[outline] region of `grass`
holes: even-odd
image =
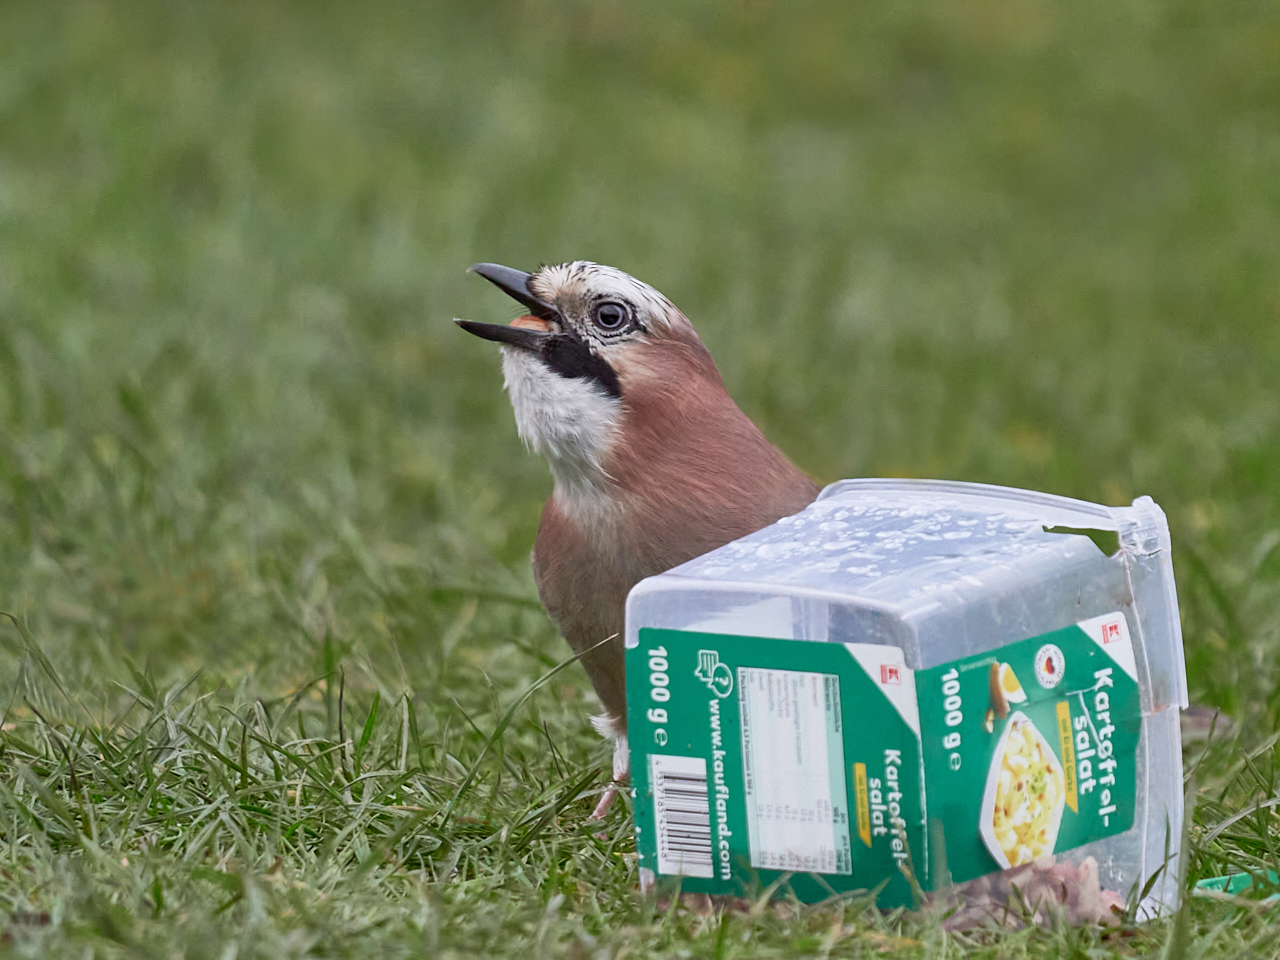
[[[597,837],[582,824],[607,771],[606,749],[589,730],[590,689],[538,607],[526,558],[550,477],[518,444],[493,352],[447,321],[510,317],[505,299],[463,270],[478,259],[520,266],[582,257],[615,264],[660,287],[695,319],[739,403],[797,462],[823,481],[862,475],[939,476],[1027,486],[1114,504],[1149,493],[1170,513],[1193,699],[1226,709],[1240,735],[1188,753],[1196,803],[1187,879],[1279,865],[1280,587],[1280,17],[1264,4],[971,0],[944,8],[910,1],[857,11],[829,2],[369,4],[4,2],[0,11],[0,611],[0,899],[7,917],[0,951],[17,956],[697,956],[1227,957],[1280,955],[1271,914],[1250,902],[1192,899],[1179,919],[1107,932],[1063,929],[944,936],[935,918],[876,914],[857,901],[707,916],[664,910],[639,896],[625,810]]]

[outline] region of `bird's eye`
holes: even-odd
[[[605,302],[596,307],[594,313],[594,321],[602,330],[615,331],[622,327],[628,317],[625,308],[616,302]]]

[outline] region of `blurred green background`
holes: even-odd
[[[411,695],[428,739],[462,706],[483,721],[566,652],[537,606],[527,559],[550,474],[517,440],[494,349],[456,330],[452,317],[505,321],[515,306],[465,268],[479,259],[527,268],[585,258],[618,266],[664,291],[696,324],[740,405],[782,449],[821,481],[878,475],[954,478],[1029,487],[1117,505],[1150,493],[1171,516],[1193,699],[1223,707],[1259,735],[1280,725],[1280,7],[1252,2],[975,0],[849,5],[829,0],[712,2],[292,3],[0,2],[0,608],[19,617],[70,686],[106,718],[131,675],[173,680],[203,669],[200,689],[284,694],[346,662],[350,697]],[[576,666],[542,710],[568,755],[604,763],[585,722],[590,696]],[[2,688],[39,701],[27,659],[0,656]]]
[[[28,618],[89,671],[119,653],[228,670],[288,664],[309,646],[280,608],[321,594],[349,637],[361,636],[372,609],[349,562],[403,581],[407,609],[379,609],[415,657],[436,643],[438,604],[413,598],[417,586],[485,582],[531,595],[526,559],[550,475],[517,441],[493,349],[459,334],[450,318],[508,319],[514,305],[464,269],[482,258],[523,268],[580,257],[616,265],[664,290],[697,324],[741,407],[819,481],[866,475],[947,477],[1023,486],[1115,504],[1149,493],[1171,513],[1198,696],[1243,711],[1276,687],[1277,620],[1256,624],[1242,595],[1225,617],[1216,594],[1248,589],[1260,558],[1274,587],[1280,556],[1254,557],[1280,523],[1280,17],[1270,5],[1230,5],[1228,17],[1194,2],[1059,5],[1023,0],[896,4],[859,11],[832,2],[347,4],[8,3],[0,47],[0,607]],[[1197,657],[1248,638],[1249,657]],[[1206,566],[1221,583],[1201,594],[1195,578]]]

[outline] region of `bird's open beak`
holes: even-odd
[[[528,286],[530,274],[500,265],[480,262],[469,269],[487,279],[530,310],[531,316],[518,318],[510,326],[463,320],[454,321],[463,329],[481,338],[525,349],[536,353],[541,351],[547,339],[552,336],[551,323],[560,320],[556,308],[535,295]]]

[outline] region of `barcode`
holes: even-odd
[[[708,878],[713,876],[710,818],[705,758],[662,755],[650,755],[650,783],[653,791],[658,854],[658,874]]]

